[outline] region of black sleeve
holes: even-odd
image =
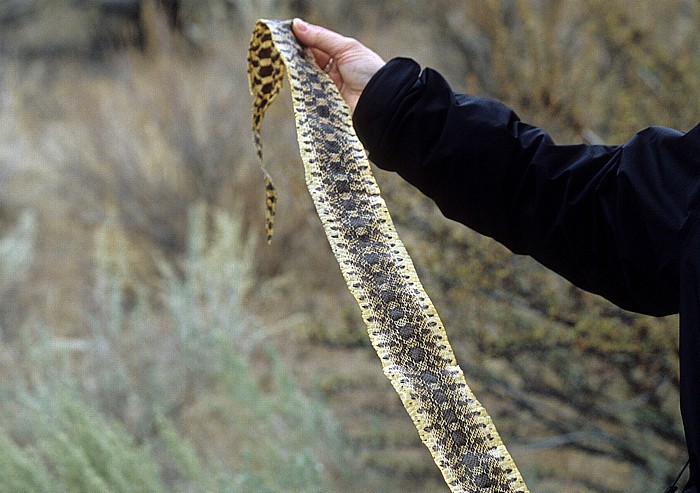
[[[622,146],[556,145],[543,130],[523,123],[510,108],[486,98],[456,94],[435,70],[423,70],[410,59],[393,59],[376,74],[365,89],[354,113],[355,127],[373,162],[383,169],[395,171],[435,201],[445,215],[499,241],[514,252],[529,255],[582,288],[602,295],[625,309],[656,315],[679,312],[679,266],[681,249],[695,213],[700,182],[700,125],[687,134],[658,126],[641,132]]]
[[[681,410],[690,460],[690,476],[689,485],[695,486],[686,491],[698,493],[697,486],[700,482],[698,476],[700,472],[700,220],[696,220],[695,225],[690,231],[681,256],[680,334],[680,349],[679,353],[680,367],[680,388]]]

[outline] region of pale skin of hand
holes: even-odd
[[[371,78],[385,63],[380,56],[355,39],[347,37],[322,27],[304,22],[300,19],[293,19],[293,31],[298,40],[304,45],[311,49],[319,66],[324,69],[332,58],[332,64],[328,73],[338,88],[342,96],[353,112],[363,90]]]

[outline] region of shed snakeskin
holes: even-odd
[[[259,159],[263,165],[261,131],[265,111],[280,91],[285,73],[291,86],[298,142],[308,188],[329,242],[350,291],[358,302],[371,342],[381,361],[383,368],[452,492],[493,493],[524,493],[528,490],[515,464],[503,443],[489,415],[470,390],[449,343],[445,330],[434,307],[419,280],[412,262],[395,229],[363,148],[354,131],[350,110],[330,78],[319,68],[310,52],[299,45],[291,29],[291,21],[259,20],[255,25],[248,57],[250,86],[253,97],[253,133]],[[271,180],[265,170],[267,238],[271,238],[276,198]]]

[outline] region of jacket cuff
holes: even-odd
[[[406,58],[394,58],[387,63],[372,77],[363,91],[357,104],[353,116],[354,127],[360,140],[368,152],[371,158],[374,151],[380,149],[385,129],[387,129],[397,106],[403,99],[407,92],[411,90],[420,75],[420,66],[413,60]]]

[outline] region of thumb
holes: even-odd
[[[352,38],[349,38],[320,26],[314,25],[297,18],[294,20],[292,25],[294,34],[301,43],[317,52],[322,52],[334,58],[352,48],[355,42]]]

